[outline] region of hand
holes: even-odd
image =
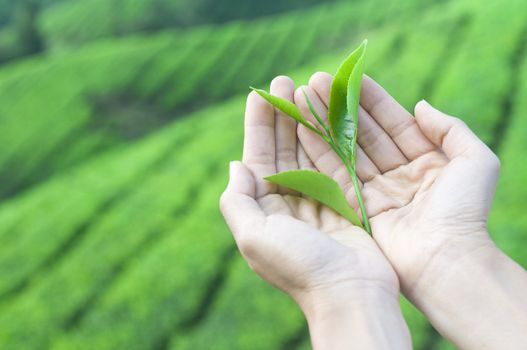
[[[422,100],[416,107],[416,118],[411,115],[369,77],[364,77],[359,118],[357,171],[362,183],[362,192],[375,239],[398,273],[403,290],[407,296],[412,296],[412,292],[425,273],[430,273],[434,262],[441,259],[456,259],[467,253],[492,244],[486,231],[486,222],[498,175],[499,163],[497,157],[468,128],[462,121],[439,112]],[[298,131],[300,140],[308,155],[318,169],[333,176],[344,188],[352,205],[357,208],[354,191],[346,171],[340,160],[322,140],[301,125]],[[311,78],[309,86],[304,88],[322,116],[327,116],[327,106],[332,78],[329,74],[317,73]],[[295,102],[306,116],[311,115],[300,88],[295,95]],[[437,278],[446,271],[436,270]]]
[[[242,253],[252,268],[269,282],[297,298],[316,290],[336,288],[341,285],[354,284],[381,288],[398,297],[398,283],[395,273],[375,243],[367,233],[353,225],[330,209],[287,189],[279,188],[262,178],[280,171],[302,168],[314,168],[297,142],[295,121],[283,115],[254,92],[248,96],[245,123],[245,136],[243,162],[231,162],[231,176],[229,184],[221,199],[221,209],[232,231]],[[271,93],[292,100],[294,91],[293,81],[285,77],[278,77],[271,83]]]
[[[397,332],[394,348],[409,344],[408,333],[398,307],[399,289],[396,274],[372,238],[363,230],[354,226],[330,209],[287,189],[279,188],[263,179],[267,175],[286,170],[313,167],[298,142],[296,135],[296,122],[280,113],[254,92],[248,96],[245,120],[245,136],[243,162],[231,162],[229,184],[221,199],[221,209],[240,249],[251,268],[267,281],[289,294],[300,304],[312,326],[335,330],[343,327],[346,323],[341,321],[334,327],[322,327],[328,319],[327,314],[342,315],[342,310],[359,310],[361,304],[375,305],[374,299],[378,296],[379,304],[362,313],[365,319],[378,314],[374,310],[381,305],[391,305],[385,310],[378,310],[380,314],[395,315],[390,322],[390,332]],[[277,77],[271,83],[271,93],[292,100],[294,91],[293,81],[285,77]],[[319,342],[329,342],[334,337],[319,337]],[[340,342],[339,348],[345,346],[346,342]],[[378,337],[377,342],[383,342],[383,337]],[[340,308],[340,312],[332,312]]]
[[[359,114],[357,173],[362,182],[362,192],[375,239],[398,274],[403,293],[421,309],[439,331],[462,349],[526,348],[527,340],[524,331],[527,327],[527,299],[520,291],[527,289],[527,275],[524,270],[498,250],[487,233],[487,219],[499,171],[499,160],[485,144],[475,136],[461,120],[442,113],[423,101],[417,104],[414,118],[375,82],[368,77],[364,77]],[[348,175],[339,159],[324,142],[300,125],[298,134],[305,151],[318,169],[333,176],[346,190],[350,203],[357,209],[355,195]],[[321,116],[326,115],[332,77],[328,74],[318,73],[311,78],[309,86],[304,88]],[[310,115],[302,91],[295,92],[295,102],[306,116]]]

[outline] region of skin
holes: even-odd
[[[414,118],[383,89],[369,77],[364,77],[359,114],[358,142],[359,146],[358,173],[362,183],[362,191],[375,240],[396,271],[404,294],[421,309],[439,331],[462,349],[527,349],[527,298],[523,291],[527,290],[527,274],[523,268],[499,251],[487,233],[487,220],[498,177],[500,164],[495,154],[460,120],[442,113],[423,100],[416,105]],[[298,127],[298,136],[307,154],[319,170],[333,176],[347,192],[350,203],[357,208],[354,192],[349,178],[340,160],[323,141],[303,127]],[[327,116],[327,106],[332,77],[326,73],[317,73],[310,80],[309,86],[304,87],[320,115]],[[310,112],[299,88],[295,94],[295,102],[307,117]]]
[[[458,119],[445,115],[423,101],[417,104],[414,118],[373,80],[365,76],[361,95],[357,157],[357,170],[367,211],[372,227],[374,240],[363,231],[349,224],[332,211],[297,194],[263,181],[264,176],[290,169],[311,168],[332,176],[344,189],[352,206],[358,210],[350,178],[341,161],[319,137],[276,111],[255,93],[248,95],[243,163],[231,162],[231,180],[221,200],[221,208],[242,253],[250,266],[266,280],[291,295],[306,313],[315,349],[346,349],[410,348],[409,334],[398,306],[399,282],[402,291],[430,320],[436,329],[462,349],[527,349],[527,299],[522,291],[527,290],[527,275],[521,267],[498,250],[488,235],[486,223],[499,171],[499,159]],[[317,72],[307,85],[294,91],[293,82],[285,77],[276,77],[271,86],[271,93],[294,101],[309,119],[310,113],[301,90],[305,90],[320,115],[326,117],[331,75]]]
[[[353,346],[362,349],[411,349],[410,336],[399,307],[399,286],[396,274],[377,245],[367,233],[351,224],[330,209],[287,189],[279,188],[265,181],[263,177],[283,170],[314,167],[295,137],[297,126],[293,120],[276,111],[256,93],[251,93],[247,100],[243,162],[231,162],[229,184],[221,199],[221,209],[240,249],[251,268],[267,281],[291,295],[303,310],[309,323],[313,344],[316,349],[347,349]],[[292,100],[294,96],[294,84],[288,77],[278,77],[271,83],[271,93]]]

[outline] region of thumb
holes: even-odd
[[[220,200],[220,209],[227,223],[234,235],[236,240],[243,235],[249,230],[259,227],[261,225],[254,225],[257,221],[260,222],[265,219],[265,215],[256,201],[254,197],[256,187],[254,177],[249,169],[242,163],[238,161],[234,161],[229,164],[230,174],[229,183]]]
[[[450,203],[465,203],[466,208],[478,207],[483,209],[481,213],[485,218],[488,213],[494,192],[499,172],[500,163],[497,157],[469,128],[466,124],[459,119],[442,113],[423,100],[416,105],[415,110],[416,122],[427,138],[443,151],[450,161],[441,177],[437,179],[436,184],[443,189],[436,194],[440,197],[447,193],[450,197],[450,201],[444,205],[443,212],[448,212],[452,210]],[[434,203],[445,203],[439,199]],[[437,206],[436,211],[441,212]]]
[[[450,160],[460,156],[471,158],[487,158],[489,159],[496,158],[492,152],[470,129],[462,120],[448,115],[431,106],[427,101],[421,100],[415,107],[415,117],[418,125],[426,137],[442,150]]]
[[[243,194],[251,197],[255,197],[255,181],[251,171],[240,161],[231,161],[229,164],[229,180],[228,185],[225,192]]]

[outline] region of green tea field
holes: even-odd
[[[273,9],[254,17],[248,9],[195,23],[163,22],[151,24],[157,13],[144,1],[42,1],[40,18],[35,25],[46,44],[45,51],[0,63],[0,349],[285,349],[310,349],[308,330],[303,314],[288,296],[260,280],[243,261],[218,209],[218,199],[226,184],[228,161],[241,158],[245,98],[250,86],[266,87],[277,74],[289,74],[299,85],[307,82],[311,74],[319,70],[333,72],[350,50],[367,37],[369,44],[366,71],[410,110],[423,98],[450,114],[462,118],[498,154],[502,162],[502,172],[490,222],[490,232],[501,248],[523,266],[527,268],[527,162],[527,3],[523,0],[498,1],[434,0],[309,1],[308,5]],[[417,350],[454,349],[410,303],[400,299]],[[112,6],[123,10],[117,35],[113,29]],[[0,32],[0,50],[13,29],[7,25]]]

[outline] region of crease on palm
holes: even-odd
[[[390,210],[403,208],[413,202],[419,197],[427,193],[433,185],[438,176],[447,162],[445,156],[439,152],[435,151],[426,154],[411,162],[382,174],[377,175],[363,184],[363,192],[369,217],[374,218],[379,215]],[[353,192],[350,190],[349,197],[353,198]]]
[[[347,232],[353,225],[332,210],[323,205],[318,202],[311,199],[305,198],[298,194],[289,194],[269,193],[256,200],[267,217],[274,216],[284,216],[301,221],[325,233],[339,242],[346,240]]]

